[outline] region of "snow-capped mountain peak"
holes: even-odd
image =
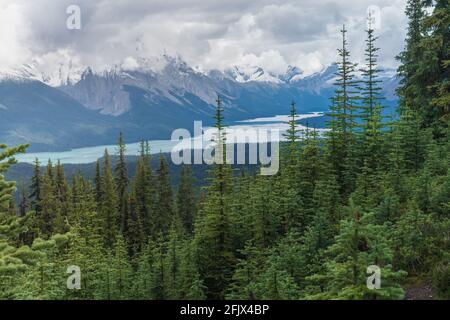
[[[74,67],[70,59],[66,64],[60,63],[57,68],[50,71],[46,70],[38,61],[34,60],[32,62],[26,63],[19,67],[0,71],[0,79],[6,79],[20,81],[28,81],[33,80],[42,82],[50,86],[55,87],[74,84],[80,80],[83,73],[83,69]]]
[[[280,79],[287,83],[289,83],[297,81],[303,78],[304,76],[304,72],[299,68],[295,66],[289,65],[285,74],[281,75],[280,74]]]
[[[262,68],[258,66],[234,66],[234,67],[225,71],[228,76],[238,82],[243,83],[254,81],[264,82],[279,83],[283,82],[275,75],[266,71]]]

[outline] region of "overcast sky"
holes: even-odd
[[[382,48],[380,60],[383,67],[396,67],[395,56],[402,50],[406,26],[404,14],[405,0],[220,0],[7,0],[0,0],[0,68],[8,68],[35,59],[51,68],[71,58],[76,65],[100,68],[123,61],[126,57],[159,55],[164,52],[181,55],[190,65],[206,70],[214,68],[222,69],[234,65],[259,65],[272,72],[282,73],[289,64],[298,66],[309,73],[316,71],[336,60],[336,48],[339,44],[339,29],[344,22],[348,27],[351,52],[355,61],[361,61],[364,47],[367,7],[377,5],[381,11],[381,27],[377,32],[380,37],[379,44]],[[66,26],[67,15],[66,10],[70,4],[78,5],[81,10],[82,30],[68,30]]]

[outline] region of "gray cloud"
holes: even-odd
[[[339,44],[339,28],[344,23],[348,25],[352,54],[356,61],[363,61],[364,32],[366,10],[371,4],[380,7],[382,14],[382,27],[379,31],[382,64],[388,67],[396,67],[395,56],[402,49],[406,23],[403,12],[406,0],[350,0],[328,1],[302,0],[239,0],[215,1],[193,0],[38,0],[2,0],[0,4],[0,38],[3,44],[0,49],[0,68],[22,63],[33,58],[40,59],[48,64],[61,63],[70,58],[80,65],[92,65],[99,68],[112,64],[134,55],[156,55],[165,51],[171,54],[178,53],[191,64],[204,69],[217,68],[221,69],[232,65],[247,64],[259,64],[275,72],[285,69],[288,64],[296,64],[311,73],[336,60],[336,48]],[[80,5],[82,15],[82,30],[68,30],[66,26],[66,7],[72,4]]]

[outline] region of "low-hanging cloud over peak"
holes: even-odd
[[[380,57],[381,64],[386,67],[396,67],[395,56],[402,50],[406,24],[404,14],[405,0],[350,0],[328,1],[298,0],[241,0],[215,1],[193,0],[33,0],[0,0],[0,68],[6,68],[37,60],[51,68],[70,60],[80,66],[92,66],[98,68],[123,62],[132,63],[131,57],[159,55],[164,52],[171,54],[179,54],[191,65],[203,70],[224,69],[234,65],[258,65],[271,72],[280,73],[287,69],[288,65],[296,65],[308,73],[316,71],[336,60],[336,49],[339,45],[339,30],[344,23],[349,29],[348,36],[353,59],[360,63],[363,59],[367,7],[378,6],[381,14],[381,27],[377,32],[380,37],[379,44],[382,49]],[[81,10],[82,30],[69,30],[66,26],[67,15],[66,10],[69,5],[78,5]]]

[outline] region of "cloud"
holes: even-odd
[[[0,5],[0,40],[1,38],[0,47],[0,65],[6,67],[11,67],[18,63],[28,58],[31,54],[25,43],[28,37],[28,31],[24,18],[21,14],[19,5],[12,3],[4,3]]]
[[[339,30],[343,23],[348,24],[350,48],[355,61],[363,62],[365,18],[367,8],[372,4],[381,8],[382,27],[379,31],[381,51],[380,60],[385,67],[396,67],[395,55],[402,51],[406,22],[403,12],[407,0],[350,0],[328,1],[300,0],[230,0],[226,1],[182,0],[36,0],[2,0],[0,7],[0,68],[26,62],[30,59],[40,59],[50,64],[70,59],[83,66],[91,65],[95,68],[102,68],[112,64],[123,63],[133,68],[133,57],[158,55],[162,53],[179,54],[190,64],[204,70],[216,68],[221,69],[234,65],[259,65],[273,72],[281,72],[290,64],[299,66],[307,72],[314,72],[336,60],[336,49],[339,45]],[[73,3],[81,8],[82,30],[67,30],[66,25],[66,8]]]

